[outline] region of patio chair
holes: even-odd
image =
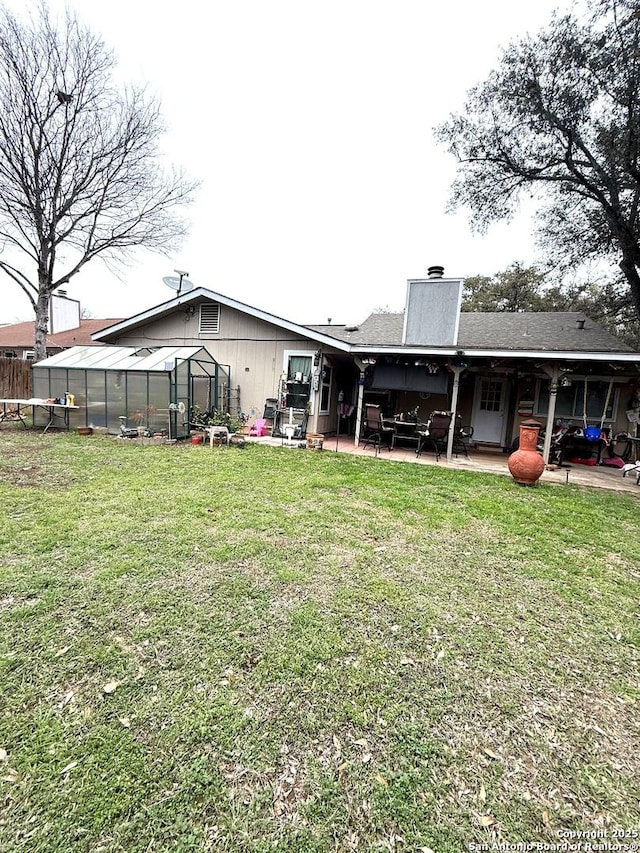
[[[468,425],[462,425],[462,420],[460,415],[456,415],[455,428],[453,440],[452,451],[456,456],[463,454],[468,458],[468,441],[472,438],[474,430],[472,426]]]
[[[249,436],[255,436],[260,437],[265,436],[267,432],[266,423],[266,418],[257,418],[249,430]]]
[[[365,404],[365,416],[363,428],[363,449],[369,444],[373,444],[377,455],[379,451],[384,435],[389,451],[393,449],[395,442],[395,427],[389,423],[384,421],[382,415],[382,411],[379,405],[369,404]]]
[[[630,474],[636,475],[636,485],[640,485],[640,459],[634,463],[633,462],[624,464],[622,470],[622,474],[623,478]]]
[[[430,448],[434,451],[437,462],[441,454],[441,450],[446,450],[449,428],[453,414],[452,412],[439,411],[435,411],[430,414],[426,430],[419,432],[419,440],[416,454],[419,458],[425,448]]]

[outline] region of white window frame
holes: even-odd
[[[556,408],[555,420],[579,421],[581,424],[583,420],[582,401],[584,375],[572,375],[570,379],[574,394],[574,414],[568,415],[563,413]],[[534,402],[534,416],[546,419],[548,412],[548,395],[546,409],[540,406],[540,401],[545,395],[545,386],[549,384],[549,379],[539,378],[536,382]],[[615,424],[618,415],[621,389],[621,383],[614,382],[609,403],[612,412],[611,417],[605,417],[603,423],[608,424]],[[587,382],[609,383],[609,377],[603,376],[587,376]],[[588,421],[599,422],[602,416],[601,412],[587,416]]]
[[[329,414],[331,410],[332,388],[333,388],[334,370],[333,366],[325,362],[322,366],[320,375],[319,394],[319,414]],[[327,408],[322,409],[322,396],[325,388],[327,388]],[[329,382],[325,381],[323,374],[325,370],[329,370]]]
[[[309,403],[309,415],[313,414],[314,410],[316,394],[313,390],[312,380],[313,376],[313,367],[314,351],[310,350],[285,350],[283,353],[283,361],[282,376],[288,376],[289,362],[290,357],[301,357],[310,358],[311,364],[309,379],[310,384]]]

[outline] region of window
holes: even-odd
[[[502,392],[503,384],[501,379],[482,379],[480,405],[480,410],[490,412],[498,412],[502,411]]]
[[[305,409],[310,400],[312,356],[305,353],[290,352],[285,352],[285,379],[283,391],[284,399],[282,405],[286,408]]]
[[[555,416],[559,418],[582,418],[585,410],[585,382],[583,378],[574,377],[569,385],[560,385],[557,392]],[[600,421],[603,416],[603,410],[609,390],[609,381],[587,380],[586,393],[586,414],[588,419]],[[549,383],[541,380],[538,384],[536,406],[536,415],[547,415],[549,407]],[[610,393],[604,420],[613,420],[618,391],[614,387]]]
[[[287,378],[288,381],[304,384],[310,383],[311,363],[311,357],[306,355],[291,355],[288,357]]]
[[[32,350],[28,350],[24,352],[24,359],[29,360],[33,360],[35,357],[35,352]]]
[[[321,377],[321,394],[320,413],[327,413],[330,408],[331,395],[332,377],[333,368],[327,365],[325,365],[322,370]]]
[[[17,353],[12,350],[2,351],[2,357],[10,359],[17,358]]]
[[[200,305],[200,311],[199,332],[202,334],[219,334],[220,307],[219,303],[204,303]]]

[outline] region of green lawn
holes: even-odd
[[[640,828],[640,542],[637,497],[566,486],[517,487],[509,478],[306,450],[260,447],[140,446],[111,438],[37,433],[9,427],[0,431],[0,845],[2,851],[312,851],[463,851],[478,842],[559,842],[559,830],[592,831]]]

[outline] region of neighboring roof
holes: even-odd
[[[475,350],[522,351],[574,352],[633,353],[632,349],[617,338],[580,313],[576,312],[493,312],[479,313],[462,312],[460,320],[457,348],[467,351]],[[401,347],[404,322],[404,313],[380,313],[370,315],[358,328],[341,326],[314,326],[313,328],[335,336],[348,343],[355,349],[359,347]],[[578,320],[585,320],[583,329],[578,328]]]
[[[126,346],[78,346],[60,352],[33,365],[33,369],[54,368],[127,371],[126,370],[167,372],[179,363],[200,356],[209,363],[216,363],[209,352],[203,346],[167,346],[151,350],[145,347]]]
[[[119,319],[81,319],[78,327],[54,334],[47,335],[47,349],[64,348],[79,345],[96,345],[92,337],[96,332],[105,327],[121,321]],[[22,348],[29,349],[34,347],[34,321],[28,321],[0,327],[0,348]]]

